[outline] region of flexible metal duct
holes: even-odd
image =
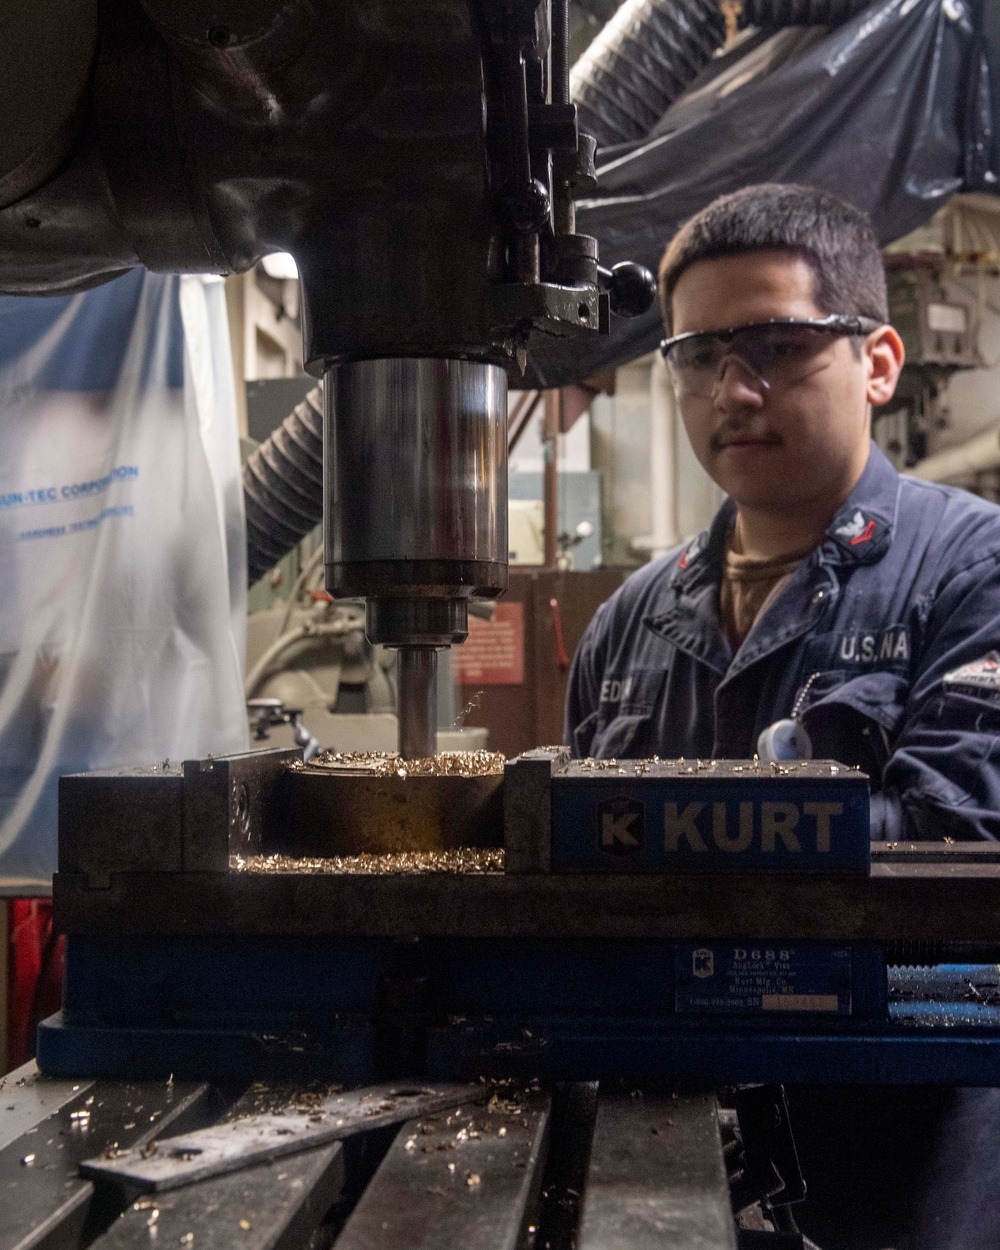
[[[243,478],[247,525],[249,582],[253,583],[280,560],[320,522],[323,511],[323,390],[317,385],[273,433],[251,454],[244,467]]]
[[[571,98],[578,108],[580,129],[596,138],[600,148],[644,138],[725,42],[726,24],[719,0],[627,0],[579,58],[571,73]],[[872,0],[741,0],[739,25],[773,29],[793,25],[837,25],[868,5]]]
[[[742,0],[739,21],[741,27],[753,27],[770,30],[790,26],[808,26],[812,25],[837,26],[867,7],[871,0]]]
[[[580,129],[596,138],[599,146],[608,146],[644,137],[725,41],[726,25],[717,0],[627,0],[589,46],[571,70],[571,97],[578,109]]]

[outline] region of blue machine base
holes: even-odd
[[[354,1085],[406,1075],[444,1079],[512,1076],[713,1086],[765,1082],[836,1084],[935,1084],[1000,1086],[1000,970],[946,967],[887,970],[884,950],[871,945],[694,947],[659,941],[426,940],[414,944],[378,939],[329,939],[74,936],[68,941],[63,1012],[40,1025],[37,1054],[42,1072],[58,1077],[254,1079],[321,1079]],[[905,1001],[888,1001],[894,983]]]
[[[476,1079],[482,1075],[561,1080],[621,1081],[632,1084],[663,1082],[698,1087],[757,1083],[1000,1086],[1000,1037],[963,1033],[858,1035],[656,1030],[558,1031],[534,1020],[531,1034],[545,1045],[499,1040],[495,1026],[432,1030],[423,1073],[409,1073],[439,1080]],[[372,1031],[361,1027],[321,1039],[296,1033],[283,1038],[240,1030],[106,1028],[66,1025],[60,1012],[41,1023],[38,1034],[38,1064],[47,1075],[65,1078],[99,1077],[117,1079],[210,1079],[242,1082],[257,1078],[335,1081],[348,1087],[368,1083],[386,1076],[375,1065]]]

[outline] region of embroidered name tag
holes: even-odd
[[[836,658],[846,663],[870,664],[887,661],[908,661],[910,657],[909,630],[903,626],[895,626],[880,632],[855,632],[841,636]]]
[[[907,668],[911,657],[911,644],[909,628],[904,625],[893,625],[881,630],[866,631],[856,630],[825,634],[810,640],[806,648],[807,666],[817,670],[893,669],[898,670]]]
[[[665,678],[665,672],[661,670],[637,670],[622,676],[609,675],[602,681],[600,691],[600,705],[620,705],[623,710],[627,708],[649,710],[655,706]]]

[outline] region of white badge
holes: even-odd
[[[783,718],[764,729],[759,736],[757,744],[757,753],[760,759],[766,762],[777,762],[812,759],[813,751],[812,744],[808,734],[799,721],[788,718]]]

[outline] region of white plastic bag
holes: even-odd
[[[134,272],[77,296],[51,299],[0,298],[0,890],[30,892],[46,888],[56,860],[57,778],[64,773],[134,765],[247,749],[242,680],[246,604],[245,537],[236,419],[223,284],[216,280]]]

